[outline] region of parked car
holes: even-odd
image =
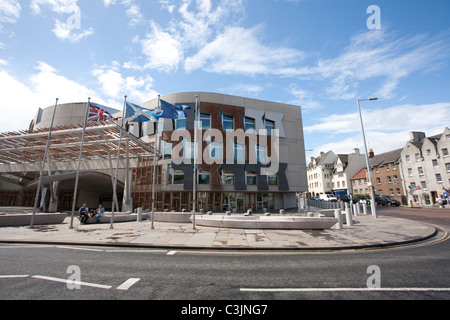
[[[355,201],[361,204],[365,204],[365,203],[369,204],[370,202],[370,197],[362,195],[360,195],[354,198]]]
[[[401,205],[400,202],[394,199],[392,199],[387,196],[382,196],[382,198],[388,202],[387,204],[391,206],[399,206]]]
[[[337,198],[332,194],[320,194],[320,199],[322,199],[324,201],[337,202]]]
[[[323,199],[319,199],[321,198],[315,196],[311,196],[310,199],[311,200],[321,201]]]
[[[389,205],[390,203],[387,199],[382,196],[376,195],[375,197],[375,201],[377,205],[381,205],[386,206],[384,205]]]

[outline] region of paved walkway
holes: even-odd
[[[154,222],[155,229],[151,230],[151,222],[147,220],[142,222],[115,223],[112,230],[109,224],[81,225],[75,218],[74,229],[69,228],[70,218],[66,219],[64,223],[59,225],[39,226],[33,229],[26,227],[8,227],[0,228],[0,242],[7,243],[65,244],[72,245],[97,245],[183,249],[191,248],[238,249],[255,249],[278,250],[282,249],[303,250],[327,250],[360,248],[376,246],[384,246],[419,241],[431,237],[436,233],[436,229],[430,225],[415,221],[383,216],[375,219],[371,216],[356,216],[354,220],[354,225],[350,227],[344,225],[344,229],[340,230],[334,228],[320,231],[280,230],[255,230],[214,228],[197,226],[195,231],[191,224],[162,223]]]

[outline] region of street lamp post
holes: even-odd
[[[367,175],[369,182],[369,186],[371,194],[371,208],[372,216],[377,219],[376,205],[375,198],[374,189],[370,167],[369,161],[367,144],[366,140],[365,133],[362,116],[361,112],[360,103],[362,101],[375,101],[379,99],[377,98],[372,98],[368,99],[362,99],[358,100],[358,110],[360,118],[361,126],[364,142],[367,171]]]

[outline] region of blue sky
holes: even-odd
[[[450,0],[415,1],[407,0],[221,0],[1,0],[0,5],[0,132],[26,129],[38,108],[53,105],[56,97],[63,103],[91,100],[118,109],[122,108],[124,94],[134,103],[141,103],[161,95],[186,91],[209,91],[298,105],[302,106],[305,140],[307,157],[331,150],[338,153],[350,153],[354,147],[364,149],[357,111],[357,99],[379,97],[378,101],[361,103],[369,146],[379,153],[403,147],[411,131],[424,131],[429,135],[440,133],[449,125],[450,101]],[[381,14],[380,29],[369,29],[366,22],[373,14],[366,11],[370,5],[378,5]]]

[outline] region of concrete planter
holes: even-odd
[[[288,230],[320,230],[329,229],[337,223],[338,219],[330,217],[303,217],[285,216],[281,217],[273,216],[263,216],[259,217],[251,216],[196,216],[196,224],[201,226],[227,228],[250,229],[265,229]]]
[[[31,223],[32,214],[6,214],[4,215],[0,215],[0,227],[26,226],[29,226]],[[47,214],[37,213],[34,218],[34,225],[46,225],[61,224],[68,215],[65,213],[59,213]]]

